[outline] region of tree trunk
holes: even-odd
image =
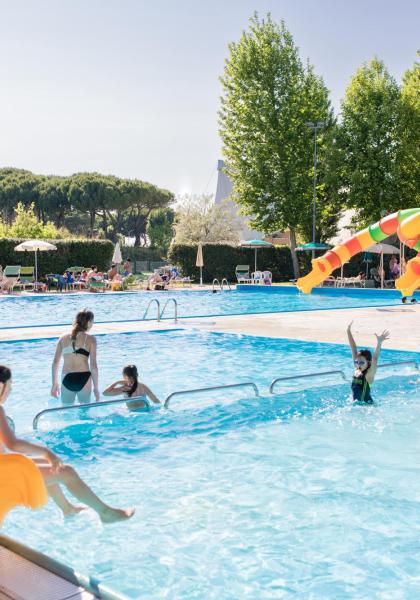
[[[292,227],[289,228],[290,232],[290,242],[292,259],[294,275],[295,279],[298,279],[300,275],[298,261],[296,251],[296,236],[295,229]]]

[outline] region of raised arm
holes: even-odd
[[[147,396],[153,402],[157,404],[161,404],[160,400],[157,398],[155,394],[151,391],[149,387],[144,384],[142,384],[142,388],[143,394]]]
[[[54,469],[58,469],[61,465],[60,459],[50,450],[47,447],[17,438],[7,422],[6,414],[3,407],[0,406],[0,441],[11,451],[43,458],[50,462]]]
[[[62,354],[62,350],[61,337],[57,344],[52,364],[52,380],[51,397],[58,397],[60,393],[59,376],[59,368]]]
[[[390,338],[390,334],[388,330],[384,330],[382,334],[379,335],[375,333],[377,340],[377,344],[373,355],[372,360],[371,366],[369,370],[369,376],[372,381],[374,377],[377,369],[377,367],[382,345],[383,342]]]
[[[93,335],[91,338],[90,353],[89,359],[90,361],[90,367],[93,385],[93,388],[95,399],[98,402],[100,399],[100,395],[98,379],[97,353],[97,344],[96,339]]]
[[[352,355],[353,360],[355,360],[357,356],[357,348],[351,329],[353,322],[354,321],[351,321],[347,328],[347,333],[349,344],[351,349]]]
[[[103,393],[104,396],[116,396],[121,395],[128,391],[127,385],[126,384],[124,380],[120,380],[115,382],[105,389]]]

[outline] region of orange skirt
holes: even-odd
[[[36,509],[41,507],[47,502],[48,494],[41,472],[33,461],[25,456],[18,454],[0,454],[0,525],[1,525],[7,513],[16,506],[22,505],[31,509]]]

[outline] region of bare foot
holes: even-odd
[[[132,517],[135,512],[135,508],[123,509],[115,509],[110,507],[103,512],[99,515],[103,523],[111,523],[128,519]]]
[[[62,510],[65,517],[72,517],[87,509],[87,507],[85,506],[80,506],[70,505],[66,510]]]

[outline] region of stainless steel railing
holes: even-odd
[[[214,294],[215,290],[215,285],[216,283],[220,290],[222,290],[222,287],[220,281],[216,278],[214,278],[212,284],[212,291]]]
[[[145,320],[149,310],[150,306],[154,303],[158,304],[157,305],[157,320],[159,323],[161,314],[160,307],[160,303],[158,299],[154,298],[150,300],[150,301],[148,304],[143,316],[142,319]]]
[[[398,361],[390,363],[385,363],[378,365],[378,369],[380,368],[384,368],[396,366],[407,365],[411,365],[415,370],[419,370],[419,366],[418,363],[414,360],[409,360],[405,361]]]
[[[275,386],[278,382],[281,382],[300,379],[320,377],[321,376],[336,374],[341,376],[343,380],[347,380],[347,379],[343,371],[339,370],[331,370],[333,371],[319,372],[306,374],[281,377],[274,379],[271,383],[269,388],[269,392],[273,395],[273,390]]]
[[[160,314],[160,319],[162,319],[165,311],[169,303],[173,302],[174,306],[174,318],[175,324],[178,320],[178,304],[176,299],[174,298],[169,298],[165,303]]]
[[[228,278],[223,278],[221,282],[221,288],[223,292],[224,290],[224,283],[226,283],[227,288],[228,286],[229,291],[231,291],[231,287],[227,279]]]
[[[242,382],[244,383],[231,384],[192,389],[178,391],[172,393],[167,396],[164,403],[164,407],[167,408],[169,405],[171,399],[176,396],[183,395],[195,394],[199,393],[212,391],[246,387],[250,387],[254,390],[255,396],[259,397],[259,391],[255,383],[251,382]]]
[[[137,400],[142,400],[146,405],[149,409],[150,405],[148,399],[143,396],[135,396],[137,397],[121,398],[114,400],[110,400],[90,403],[84,404],[76,404],[69,406],[64,406],[46,409],[43,410],[36,414],[33,420],[33,429],[37,429],[39,420],[45,415],[60,412],[75,410],[83,410],[105,406],[110,405],[114,405],[118,404],[127,403]]]

